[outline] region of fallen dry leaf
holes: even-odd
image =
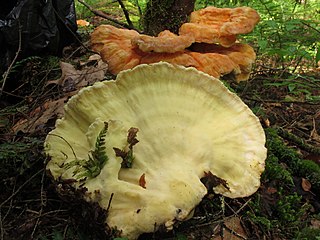
[[[68,98],[74,95],[82,88],[86,86],[91,85],[95,82],[102,81],[104,77],[107,70],[107,64],[102,61],[98,56],[92,55],[87,62],[96,60],[97,64],[85,66],[82,70],[76,70],[72,64],[64,62],[60,63],[62,74],[60,78],[56,80],[48,81],[46,85],[52,84],[56,84],[62,86],[63,94],[61,98],[57,100],[52,100],[50,99],[44,102],[44,104],[38,107],[29,113],[28,117],[20,119],[12,128],[12,131],[15,133],[21,131],[25,133],[32,133],[40,129],[51,119],[62,118],[64,110],[63,108]]]
[[[310,134],[310,137],[311,139],[316,141],[320,143],[320,135],[318,133],[316,129],[316,125],[315,122],[316,122],[314,118],[313,119],[313,128]]]
[[[247,236],[244,229],[241,224],[241,220],[240,218],[235,216],[227,219],[224,221],[223,234],[223,237],[221,236],[222,234],[220,234],[220,229],[218,232],[211,240],[234,240],[247,239]]]
[[[262,124],[263,123],[265,127],[270,127],[271,123],[270,125],[270,120],[267,118],[263,118],[262,120]]]
[[[266,191],[268,194],[272,194],[277,192],[277,189],[272,187],[268,187]]]
[[[311,222],[311,227],[315,229],[320,229],[320,220],[316,219],[312,219]]]
[[[63,108],[68,97],[64,97],[60,99],[53,101],[49,100],[45,102],[42,106],[37,107],[36,109],[29,113],[29,114],[28,118],[24,118],[19,120],[12,128],[12,131],[15,133],[21,131],[25,133],[32,133],[36,131],[41,129],[49,120],[55,118],[59,118],[63,116],[64,110]]]
[[[304,178],[302,178],[301,181],[301,186],[304,191],[309,192],[312,186],[309,180],[308,180]]]
[[[60,65],[62,73],[60,78],[56,80],[47,81],[47,85],[52,84],[56,84],[62,86],[64,92],[71,92],[80,90],[83,87],[91,85],[95,82],[102,81],[104,77],[107,70],[107,64],[103,62],[100,58],[94,57],[91,56],[91,60],[89,57],[89,61],[97,61],[96,66],[86,66],[81,70],[76,70],[72,64],[64,62],[61,62]]]

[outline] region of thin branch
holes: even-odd
[[[129,15],[129,13],[126,8],[122,1],[123,0],[117,0],[122,9],[125,16],[127,22],[131,30],[132,29],[134,28],[134,27]]]
[[[320,33],[320,31],[314,27],[310,25],[304,21],[303,20],[301,21],[302,23],[303,24],[308,27],[319,33]]]
[[[84,44],[79,38],[77,34],[66,24],[64,24],[64,25],[77,41],[77,42],[89,52],[97,54],[95,53],[98,53],[91,50],[86,46]],[[63,24],[64,22],[64,21],[55,8],[53,8],[53,12],[54,11],[56,15]]]
[[[139,14],[140,19],[142,16],[142,9],[141,8],[138,0],[135,0],[135,2],[137,6]]]
[[[114,193],[111,193],[108,204],[106,211],[108,212],[111,206],[112,198],[113,200]]]
[[[44,171],[43,170],[42,168],[41,170],[37,172],[23,183],[18,189],[14,192],[4,201],[0,204],[0,208],[2,207],[8,202],[16,195],[28,184],[39,174]]]
[[[97,10],[92,7],[86,3],[82,0],[78,0],[78,2],[79,2],[89,9],[90,11],[96,15],[106,19],[116,24],[121,26],[122,27],[129,29],[133,29],[137,31],[139,30],[132,28],[128,25],[124,23],[110,17],[105,13],[103,11]]]
[[[3,75],[3,81],[2,86],[0,92],[0,96],[2,95],[6,81],[10,72],[13,67],[13,66],[17,60],[18,57],[21,50],[22,40],[22,32],[21,34],[22,30],[22,27],[19,23],[19,37],[18,48],[15,56],[7,70]]]
[[[318,148],[315,146],[313,146],[305,142],[305,140],[299,137],[292,133],[291,133],[284,129],[280,128],[278,128],[277,131],[279,135],[283,138],[288,140],[292,142],[299,147],[304,150],[308,152],[316,155],[320,155],[320,148]]]
[[[34,226],[33,230],[31,234],[31,239],[35,238],[34,237],[34,235],[39,224],[40,220],[41,217],[43,212],[44,206],[46,206],[47,198],[46,200],[46,195],[44,191],[44,180],[46,171],[43,171],[41,181],[40,195],[41,203],[41,207],[38,215],[39,215]]]

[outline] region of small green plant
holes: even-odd
[[[89,159],[87,160],[75,160],[62,166],[69,170],[70,168],[75,167],[74,172],[73,172],[76,178],[80,179],[88,177],[89,178],[93,178],[99,175],[103,167],[108,160],[108,157],[105,152],[105,139],[108,129],[108,124],[109,123],[105,122],[104,128],[101,130],[96,140],[95,149],[95,150],[91,152],[91,156],[89,153]]]
[[[316,102],[320,102],[320,97],[317,93],[320,89],[320,80],[315,78],[316,77],[308,76],[303,76],[299,74],[291,74],[293,75],[289,75],[286,79],[279,79],[274,82],[270,82],[268,81],[263,84],[268,87],[270,86],[280,88],[286,88],[288,94],[285,98],[284,100],[288,100],[291,101],[296,98],[300,98],[299,99],[300,102],[302,97],[303,102],[304,101],[316,103]]]

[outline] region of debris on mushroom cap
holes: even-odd
[[[175,222],[186,220],[193,214],[193,210],[207,193],[207,187],[201,182],[202,177],[210,176],[218,181],[213,184],[205,184],[216,193],[232,198],[249,196],[258,189],[266,155],[264,132],[258,119],[237,95],[233,94],[218,80],[193,68],[186,68],[165,63],[158,63],[149,65],[144,64],[120,73],[115,81],[99,82],[92,86],[83,89],[66,104],[64,117],[57,121],[55,129],[47,135],[45,142],[45,151],[51,158],[47,167],[55,180],[65,181],[78,189],[83,189],[84,198],[90,202],[97,202],[104,209],[108,210],[106,222],[109,227],[121,230],[121,236],[136,240],[141,233],[155,231],[162,225],[171,230]]]
[[[251,32],[256,24],[259,22],[260,18],[257,12],[253,9],[248,7],[228,8],[217,8],[212,6],[192,12],[190,18],[190,22],[182,24],[179,30],[179,35],[186,35],[193,34],[196,42],[215,43],[219,43],[223,46],[228,47],[232,45],[236,40],[236,36],[239,34],[243,34]]]
[[[136,46],[141,50],[144,52],[154,52],[163,53],[161,52],[169,53],[173,53],[181,51],[188,47],[194,42],[194,38],[190,35],[179,36],[167,30],[160,32],[158,36],[156,37],[146,35],[142,35],[142,34],[132,39],[132,45]]]
[[[191,50],[195,52],[202,53],[205,55],[208,53],[212,53],[219,54],[226,56],[233,62],[234,70],[232,70],[235,76],[237,82],[244,81],[248,80],[252,67],[253,63],[255,62],[256,56],[253,48],[247,44],[237,43],[230,47],[226,48],[220,45],[214,44],[196,43],[192,45]],[[208,71],[207,73],[211,75]],[[222,75],[224,75],[221,71]],[[219,63],[222,64],[222,62]]]

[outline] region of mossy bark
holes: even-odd
[[[195,0],[149,0],[147,4],[143,19],[142,21],[144,33],[149,35],[156,36],[160,32],[164,30],[170,30],[171,32],[178,33],[178,30],[181,25],[182,24],[187,21],[189,14],[194,10]]]

